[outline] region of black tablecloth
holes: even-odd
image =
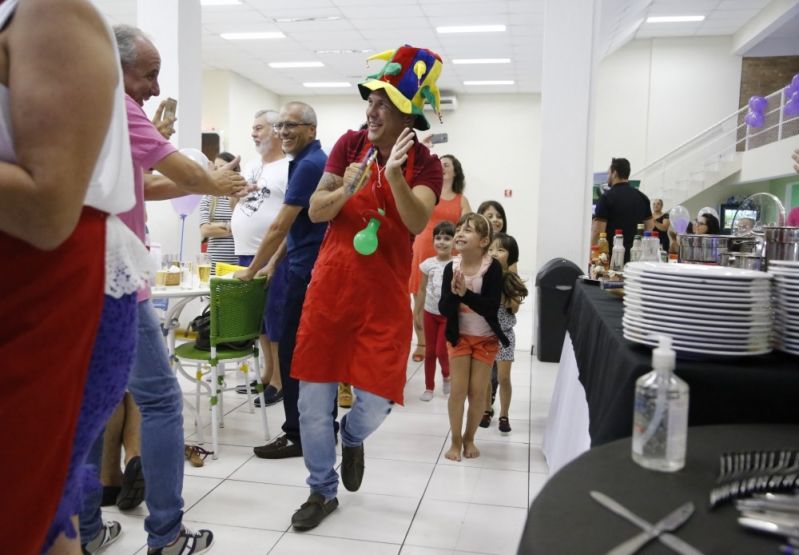
[[[675,533],[705,554],[775,554],[781,542],[779,537],[756,534],[739,527],[736,521],[738,513],[733,504],[726,504],[712,511],[708,510],[708,498],[719,470],[719,456],[724,452],[766,449],[799,448],[799,426],[773,425],[736,425],[689,428],[686,467],[677,473],[663,473],[644,469],[632,461],[630,439],[619,440],[590,450],[562,469],[550,479],[532,504],[519,550],[520,554],[585,554],[604,553],[637,533],[639,529],[600,505],[589,496],[589,491],[598,490],[608,495],[642,518],[654,523],[687,501],[694,502],[696,513]],[[675,553],[658,542],[652,542],[640,552],[646,554]]]
[[[651,370],[651,348],[624,339],[622,335],[623,300],[603,290],[577,280],[570,302],[567,328],[573,344],[581,382],[585,389],[589,411],[591,444],[595,446],[631,435],[635,380]],[[766,355],[747,357],[717,357],[694,360],[678,359],[675,372],[690,385],[689,425],[748,423],[799,423],[799,358],[778,352]]]

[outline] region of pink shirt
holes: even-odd
[[[145,224],[146,218],[144,192],[143,188],[144,172],[151,169],[162,159],[176,151],[175,147],[158,132],[143,110],[132,97],[126,94],[125,96],[134,178],[134,185],[136,202],[134,207],[129,211],[118,216],[140,239],[144,244],[145,238]],[[138,291],[138,301],[148,300],[150,296],[149,288]]]
[[[799,227],[799,205],[791,210],[788,216],[786,225],[789,226]]]
[[[495,335],[485,318],[475,312],[464,303],[461,302],[459,316],[459,331],[461,335],[481,337],[487,337]],[[464,274],[464,279],[467,289],[479,295],[482,291],[483,277],[492,263],[492,257],[486,254],[482,258],[481,265],[477,273],[473,275],[468,275]],[[460,255],[453,258],[453,274],[460,269],[461,259]]]

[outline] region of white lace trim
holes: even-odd
[[[145,287],[148,281],[152,281],[156,270],[154,261],[140,239],[116,216],[108,216],[106,226],[105,268],[106,272],[105,287],[105,294],[117,299],[128,294],[132,294]]]

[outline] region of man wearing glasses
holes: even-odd
[[[261,243],[262,239],[282,208],[286,193],[289,163],[282,149],[281,141],[273,126],[277,121],[279,114],[274,110],[260,110],[255,114],[251,134],[259,157],[243,168],[242,176],[257,188],[246,197],[235,203],[231,220],[231,227],[235,248],[241,266],[249,266]],[[285,297],[285,280],[287,269],[284,265],[278,267],[277,259],[264,261],[272,277],[269,296],[264,316],[263,333],[260,338],[260,344],[264,359],[262,382],[267,385],[264,395],[268,407],[282,400],[282,387],[278,365],[278,343],[281,338],[282,307]],[[248,385],[237,387],[238,393],[245,393]],[[256,406],[260,406],[260,397],[256,402]],[[255,381],[249,386],[254,388]]]
[[[296,335],[306,291],[327,225],[323,223],[312,223],[308,216],[309,200],[321,178],[328,158],[316,137],[317,122],[315,113],[311,106],[301,102],[290,102],[282,109],[273,128],[280,138],[283,151],[293,159],[289,163],[289,181],[283,205],[268,229],[249,267],[236,273],[236,277],[245,280],[264,274],[271,278],[272,269],[266,263],[277,254],[285,239],[288,272],[283,319],[283,333],[279,347],[279,358],[285,416],[283,427],[284,434],[269,443],[254,448],[255,455],[261,458],[272,459],[302,456],[297,403],[299,392],[298,380],[289,377]]]

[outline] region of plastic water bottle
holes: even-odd
[[[684,467],[687,444],[688,410],[689,402],[689,386],[673,373],[676,359],[671,337],[659,336],[659,347],[653,350],[652,361],[653,370],[636,380],[632,445],[632,458],[638,464],[649,469],[667,472],[677,471]]]
[[[630,262],[636,262],[640,260],[642,252],[642,239],[644,227],[643,224],[638,224],[636,234],[634,237],[633,245],[631,246],[630,253]]]
[[[642,262],[646,261],[653,262],[659,262],[660,260],[657,252],[659,243],[659,239],[653,238],[650,231],[645,231],[642,241],[642,246],[641,255],[639,259]]]
[[[610,264],[610,270],[617,272],[623,272],[625,253],[623,231],[620,229],[616,229],[613,241],[612,254]]]

